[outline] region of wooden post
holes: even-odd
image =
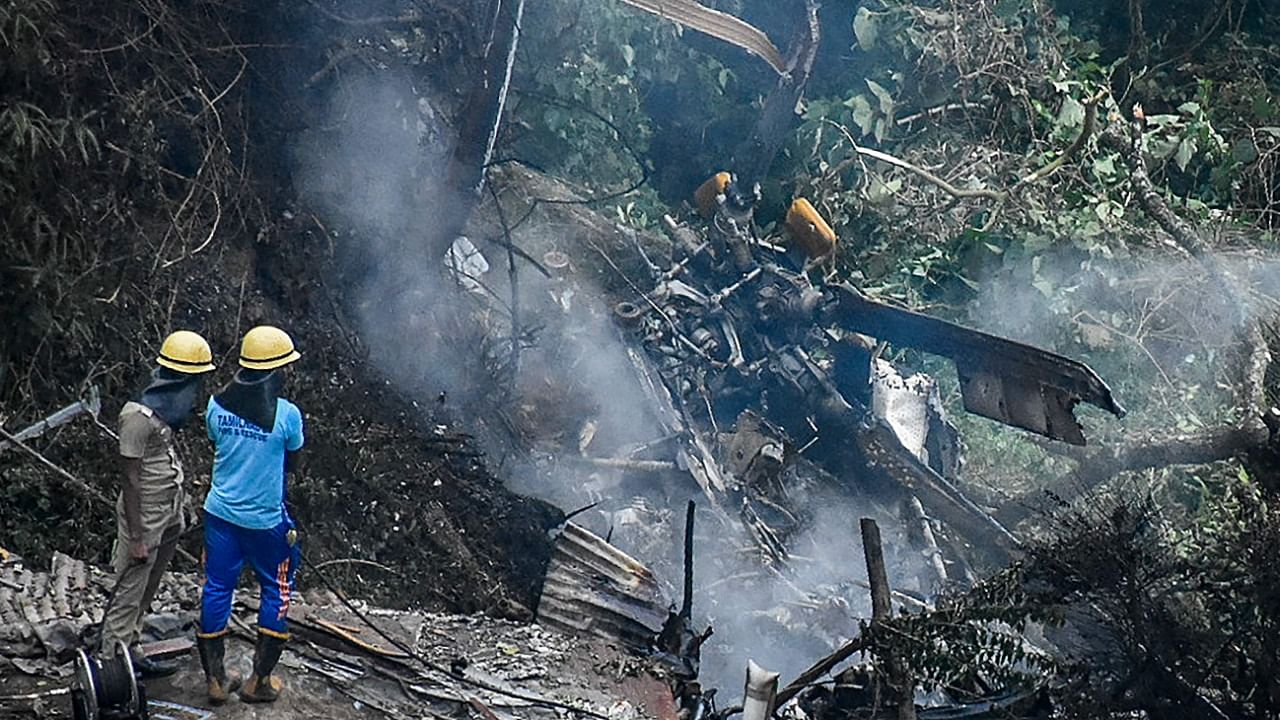
[[[869,582],[871,586],[872,612],[872,626],[877,628],[891,617],[890,592],[878,525],[872,518],[860,518],[860,527]],[[897,695],[898,720],[916,720],[914,701],[914,686],[906,665],[896,653],[889,649],[886,653],[891,690]]]
[[[696,506],[695,501],[690,499],[687,505],[684,544],[684,561],[683,594],[680,616],[686,621],[691,620],[692,608],[693,582],[693,549],[694,519]]]

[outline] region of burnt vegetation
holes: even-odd
[[[961,379],[950,366],[908,347],[874,347],[875,357],[930,371],[965,447],[944,474],[973,505],[963,507],[1016,539],[997,554],[926,507],[952,579],[919,589],[894,617],[860,625],[852,610],[797,591],[795,624],[754,636],[770,643],[834,607],[842,626],[816,646],[860,633],[869,656],[887,666],[906,658],[914,685],[964,701],[1008,689],[1021,713],[1078,717],[1274,717],[1280,710],[1280,478],[1276,316],[1280,284],[1273,247],[1280,205],[1280,15],[1266,2],[879,0],[854,4],[736,0],[704,3],[760,27],[803,72],[779,79],[761,59],[610,0],[478,3],[425,0],[297,3],[13,0],[0,9],[0,425],[10,434],[95,390],[103,410],[0,452],[0,545],[38,560],[58,551],[101,563],[114,532],[106,498],[117,488],[110,421],[142,381],[157,341],[172,328],[198,328],[220,354],[214,384],[227,381],[238,337],[261,321],[289,327],[305,357],[289,388],[308,420],[308,465],[289,491],[313,563],[334,560],[332,578],[352,592],[385,603],[529,619],[552,551],[547,533],[576,505],[636,494],[659,508],[617,506],[602,528],[647,562],[670,563],[676,539],[643,534],[699,490],[683,464],[638,443],[659,434],[652,408],[608,406],[626,394],[611,365],[585,363],[582,348],[616,342],[619,301],[647,314],[653,269],[682,271],[680,241],[662,236],[666,213],[695,228],[694,189],[770,132],[750,237],[780,246],[790,198],[808,197],[840,237],[834,251],[796,276],[857,286],[866,296],[1087,360],[1131,410],[1125,421],[1082,412],[1090,445],[1072,448],[963,414]],[[755,575],[738,575],[741,558],[711,560],[718,574],[698,597],[767,591],[806,563],[777,550],[825,508],[843,462],[878,462],[853,441],[811,451],[798,430],[815,418],[789,405],[779,447],[793,485],[768,486],[755,505]],[[861,669],[795,694],[812,717],[847,718],[884,698],[848,700]],[[457,234],[467,234],[493,267],[460,290],[441,261]],[[712,400],[748,409],[761,392],[746,385],[712,389],[697,415],[721,432]],[[196,422],[181,440],[191,478],[207,485],[211,453]],[[898,507],[870,473],[839,502]],[[707,535],[730,534],[727,512]],[[781,122],[756,122],[785,104]],[[813,362],[833,368],[837,349]]]

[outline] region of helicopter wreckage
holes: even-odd
[[[819,636],[821,648],[838,648],[857,632],[844,587],[799,588],[789,580],[796,541],[812,522],[812,498],[833,493],[854,499],[854,506],[900,525],[890,532],[914,560],[915,579],[896,588],[896,603],[921,610],[942,587],[974,581],[973,561],[1004,564],[1018,548],[1019,540],[956,486],[963,460],[958,432],[945,416],[936,381],[924,373],[900,371],[887,357],[886,347],[910,348],[952,361],[966,411],[1057,441],[1083,446],[1086,437],[1073,412],[1082,401],[1121,417],[1124,410],[1095,371],[1075,360],[877,300],[821,272],[837,248],[836,234],[803,197],[791,204],[782,237],[759,238],[752,218],[760,191],[739,186],[729,173],[718,173],[697,190],[690,211],[661,218],[669,243],[619,226],[574,200],[565,187],[524,168],[503,168],[494,201],[525,202],[527,214],[557,232],[500,230],[526,254],[542,252],[554,306],[568,313],[568,286],[585,281],[603,298],[625,361],[660,436],[644,443],[593,443],[594,421],[586,422],[573,461],[612,480],[574,483],[571,496],[552,498],[567,507],[591,504],[604,526],[598,536],[571,522],[561,533],[537,613],[540,622],[656,650],[685,678],[697,677],[700,648],[710,633],[692,630],[692,509],[686,519],[684,597],[678,611],[654,576],[678,576],[678,518],[670,508],[696,497],[713,537],[734,534],[739,556],[748,544],[753,563],[796,592],[789,612],[766,612],[785,636]],[[478,251],[467,241],[465,252],[456,245],[446,262],[475,293]],[[626,281],[611,284],[582,267],[593,249]],[[741,593],[722,577],[697,592],[700,603],[717,606],[716,593]],[[551,452],[546,474],[568,474],[562,453]],[[628,259],[625,272],[600,246]]]

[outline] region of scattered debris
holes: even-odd
[[[556,704],[581,708],[586,715],[602,718],[674,718],[674,699],[662,665],[595,638],[561,633],[541,626],[488,618],[394,611],[365,607],[364,614],[380,631],[391,635],[446,673],[421,665],[404,654],[383,649],[378,634],[329,592],[308,592],[290,609],[291,639],[282,660],[290,689],[272,710],[280,717],[293,719],[365,717],[369,715],[417,717],[451,716],[468,709],[500,718],[563,718]],[[25,710],[41,716],[69,716],[69,707],[52,702],[66,695],[77,650],[86,646],[86,625],[74,624],[64,663],[41,655],[23,663],[33,649],[0,643],[0,715]],[[203,673],[192,651],[189,624],[177,638],[144,646],[149,655],[186,658],[177,675],[144,681],[150,716],[190,720],[206,720]],[[57,563],[93,578],[82,587],[71,585],[67,602],[83,611],[76,623],[100,616],[105,599],[101,586],[104,574],[69,557]],[[251,594],[236,606],[234,626],[241,628],[228,650],[228,663],[247,666],[252,653],[252,635],[247,631],[257,605]],[[250,718],[253,711],[235,702],[217,711],[220,718]],[[45,591],[0,607],[38,607]],[[57,573],[20,572],[45,588]],[[30,669],[26,681],[19,681],[5,663]],[[182,616],[195,618],[194,596],[187,596]],[[176,575],[174,584],[195,588],[191,578]],[[162,593],[161,606],[174,599]]]
[[[585,634],[647,650],[666,624],[670,602],[648,568],[587,530],[571,522],[559,531],[537,612],[537,619],[541,624],[566,631]]]

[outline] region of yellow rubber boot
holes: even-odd
[[[255,649],[253,664],[253,672],[240,689],[240,697],[246,703],[270,703],[277,699],[283,688],[283,682],[280,678],[272,676],[272,671],[276,665],[283,650],[287,638],[259,632]]]
[[[225,703],[241,684],[240,676],[226,673],[224,662],[225,652],[225,633],[213,637],[197,636],[197,647],[206,677],[208,698],[211,704],[218,705]]]

